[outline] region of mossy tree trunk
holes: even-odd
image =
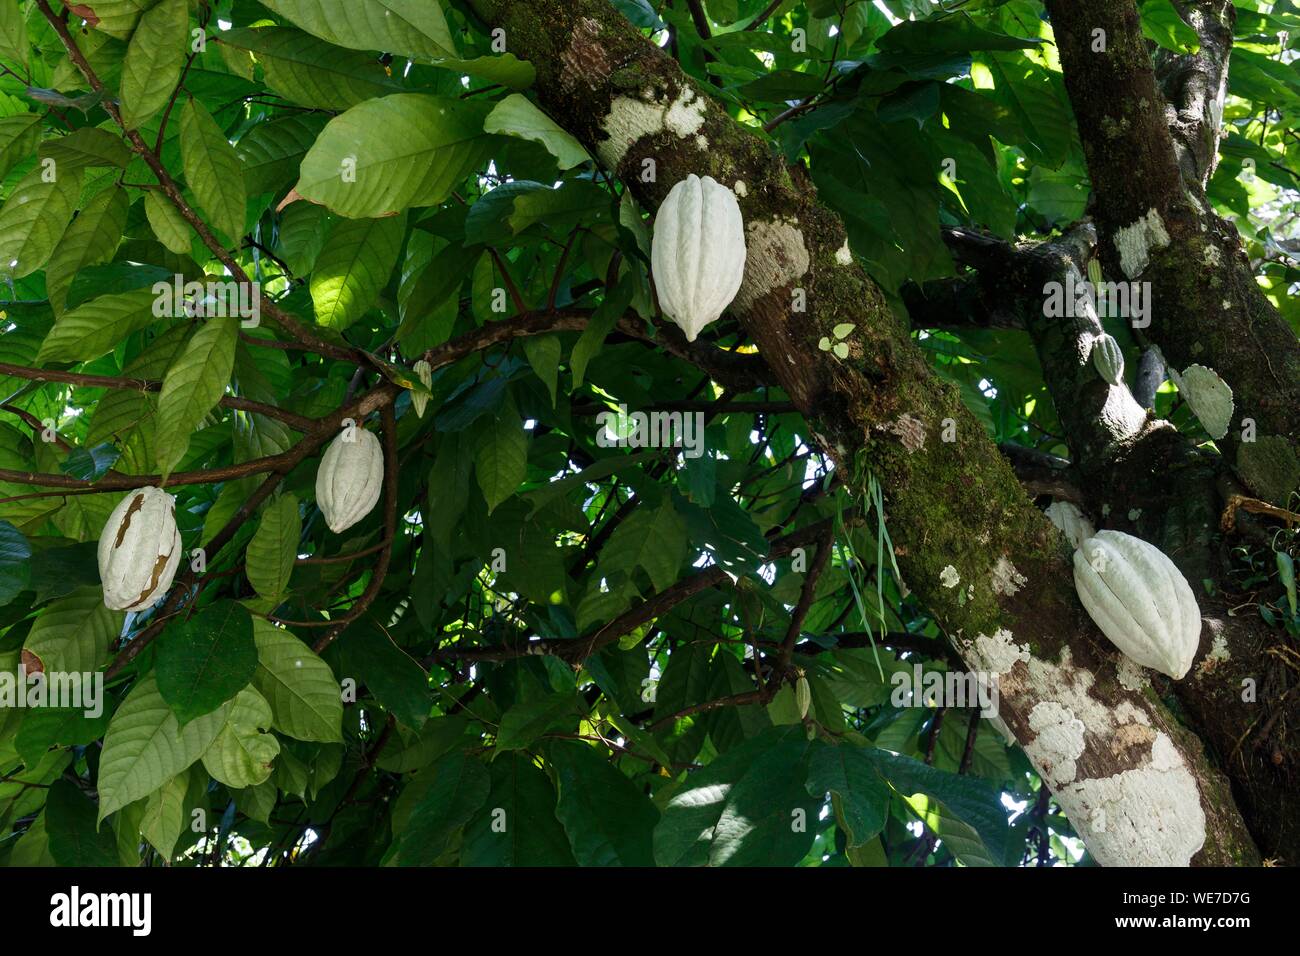
[[[536,66],[538,99],[553,118],[581,140],[653,212],[674,183],[691,173],[710,176],[736,190],[747,226],[746,282],[731,309],[807,420],[815,438],[860,495],[871,475],[880,481],[904,582],[927,604],[971,669],[999,675],[1002,720],[1022,745],[1099,861],[1106,864],[1224,864],[1256,862],[1260,858],[1222,775],[1209,764],[1198,738],[1179,723],[1151,689],[1126,689],[1116,675],[1116,655],[1088,618],[1074,593],[1068,547],[1020,487],[1012,470],[951,386],[936,377],[879,290],[848,254],[844,226],[823,204],[799,168],[787,169],[766,140],[737,123],[670,59],[602,0],[472,0],[471,5],[490,27],[503,29],[506,49]],[[817,346],[842,323],[853,326],[846,360]]]

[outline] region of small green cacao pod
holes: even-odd
[[[1117,386],[1123,382],[1125,364],[1122,351],[1117,341],[1111,335],[1103,333],[1094,342],[1091,354],[1092,363],[1102,378],[1110,385]]]
[[[139,611],[149,608],[164,596],[171,585],[182,554],[182,545],[174,514],[175,501],[172,495],[155,486],[132,490],[111,512],[98,543],[97,555],[105,605],[113,610]]]
[[[1074,555],[1074,580],[1080,601],[1104,635],[1123,653],[1141,666],[1152,668],[1180,680],[1189,670],[1198,648],[1202,622],[1198,606],[1188,582],[1171,560],[1156,547],[1132,535],[1105,529],[1082,543]]]
[[[376,435],[359,426],[349,425],[330,443],[319,465],[316,483],[316,499],[330,529],[339,534],[363,519],[376,505],[382,490],[384,468],[382,447]]]
[[[811,692],[810,685],[806,677],[801,675],[796,681],[795,690],[795,694],[796,702],[801,719],[807,717],[811,702]]]
[[[414,363],[413,370],[425,389],[430,389],[432,382],[432,368],[429,362],[423,359]],[[412,405],[417,414],[417,418],[422,418],[429,399],[429,395],[412,389],[411,394]]]
[[[743,279],[746,255],[743,221],[735,193],[710,177],[691,174],[673,186],[657,213],[652,239],[651,266],[659,303],[665,315],[682,329],[688,341],[694,341],[702,329],[718,318],[735,297]]]

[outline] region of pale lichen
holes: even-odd
[[[992,588],[995,594],[1010,596],[1015,594],[1023,587],[1028,579],[1018,571],[1007,557],[1003,554],[999,559],[992,571],[991,582]]]
[[[1167,247],[1171,241],[1158,211],[1151,207],[1146,214],[1131,224],[1116,230],[1112,240],[1120,259],[1121,269],[1128,278],[1135,278],[1143,272],[1149,263],[1151,252]]]
[[[750,221],[747,230],[747,259],[743,282],[733,304],[742,311],[746,311],[757,301],[769,293],[798,280],[808,272],[811,260],[802,232],[792,219]]]

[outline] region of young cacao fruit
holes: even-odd
[[[1074,579],[1079,598],[1095,623],[1120,651],[1137,663],[1179,680],[1188,672],[1198,648],[1202,620],[1193,592],[1181,572],[1161,550],[1138,538],[1118,531],[1103,530],[1084,541],[1074,555]]]
[[[709,177],[690,176],[674,185],[659,210],[654,227],[651,252],[652,272],[660,305],[665,315],[683,329],[688,341],[694,341],[703,328],[717,319],[734,298],[743,279],[746,251],[742,216],[734,192]]]
[[[1102,378],[1110,385],[1117,386],[1123,382],[1124,371],[1125,365],[1122,350],[1116,340],[1108,334],[1104,333],[1094,341],[1091,357],[1094,366]]]
[[[797,679],[795,690],[796,704],[800,714],[801,719],[806,718],[808,714],[811,702],[811,690],[810,685],[806,677],[802,675]]]
[[[97,555],[105,605],[112,610],[140,611],[150,607],[163,597],[170,586],[179,564],[183,549],[174,514],[175,501],[172,495],[156,487],[144,487],[132,491],[111,512],[98,543]]]
[[[1044,510],[1046,515],[1053,524],[1062,531],[1072,547],[1077,549],[1086,539],[1091,537],[1096,533],[1093,525],[1077,506],[1067,501],[1055,501]]]
[[[330,529],[336,533],[340,533],[360,521],[373,509],[381,494],[384,470],[383,454],[380,442],[376,435],[359,426],[349,426],[330,443],[319,466],[316,483],[316,499]]]

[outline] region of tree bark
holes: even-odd
[[[1116,674],[1117,658],[1076,600],[1065,542],[1021,490],[1011,470],[950,385],[936,378],[879,292],[848,254],[844,226],[817,198],[801,169],[787,170],[764,140],[737,124],[668,57],[631,27],[609,4],[595,0],[473,0],[471,5],[490,26],[504,28],[507,48],[537,67],[536,92],[543,106],[652,210],[687,173],[711,176],[736,190],[747,226],[747,275],[732,310],[851,487],[860,495],[873,475],[886,488],[889,525],[906,583],[926,602],[970,667],[998,677],[1002,720],[1021,743],[1097,860],[1105,865],[1253,863],[1259,857],[1221,775],[1209,765],[1197,738],[1174,719],[1155,696],[1123,687]],[[843,362],[816,344],[842,322],[855,326]]]

